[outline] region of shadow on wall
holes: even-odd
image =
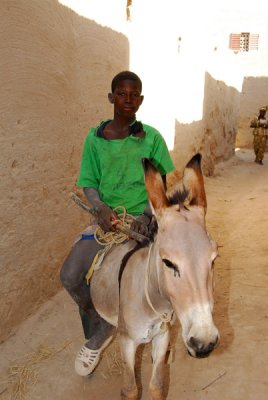
[[[240,114],[237,139],[236,145],[239,147],[252,148],[253,137],[252,134],[252,128],[250,128],[250,121],[255,117],[253,116],[258,115],[259,109],[263,106],[268,106],[268,77],[245,77],[243,83],[241,97],[240,110]],[[268,149],[268,142],[267,144],[267,151]]]
[[[59,289],[58,271],[69,250],[75,234],[88,223],[88,217],[70,202],[69,193],[73,188],[80,163],[82,147],[87,131],[101,119],[110,117],[111,110],[107,98],[111,79],[118,71],[129,67],[129,43],[125,36],[82,17],[53,0],[42,2],[30,2],[26,0],[9,1],[2,0],[0,13],[1,21],[0,53],[1,63],[1,86],[0,101],[2,148],[1,156],[2,168],[2,185],[5,196],[1,203],[1,252],[2,256],[0,297],[6,300],[0,304],[0,341],[9,336],[23,320]]]
[[[228,86],[223,82],[215,79],[208,73],[206,73],[204,89],[203,114],[203,118],[199,121],[195,121],[190,124],[181,124],[176,119],[175,126],[175,135],[174,148],[172,156],[178,170],[182,170],[187,161],[197,152],[201,153],[203,157],[202,162],[202,168],[205,175],[212,175],[214,170],[215,163],[230,158],[234,153],[238,122],[240,94],[235,88]]]

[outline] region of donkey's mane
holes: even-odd
[[[184,187],[183,190],[179,190],[175,191],[172,195],[171,194],[168,198],[170,205],[175,205],[179,204],[181,206],[185,207],[185,205],[184,204],[188,197],[189,191],[187,191]]]

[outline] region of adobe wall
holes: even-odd
[[[206,72],[204,88],[203,115],[202,120],[187,124],[182,124],[176,121],[174,149],[172,155],[178,169],[181,171],[192,155],[198,152],[202,153],[202,168],[205,175],[212,175],[217,162],[229,159],[234,153],[236,139],[240,100],[240,94],[236,89],[225,84],[224,82],[216,80],[208,73]]]
[[[0,341],[4,339],[13,332],[16,326],[47,299],[57,292],[60,287],[58,272],[76,234],[88,221],[88,216],[69,200],[69,193],[73,190],[79,166],[83,141],[91,125],[95,125],[104,116],[110,117],[112,110],[106,98],[111,79],[118,70],[129,68],[129,44],[125,36],[78,15],[55,0],[37,1],[20,0],[16,1],[2,0],[0,7],[1,30],[0,41],[1,78],[0,104],[1,158],[1,230]]]

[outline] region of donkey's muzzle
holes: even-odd
[[[218,335],[215,340],[206,344],[202,341],[196,338],[192,337],[190,338],[188,342],[188,346],[192,351],[192,352],[188,349],[189,354],[192,356],[199,358],[203,358],[208,356],[214,349],[217,345],[219,340]]]

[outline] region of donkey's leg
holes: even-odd
[[[164,382],[164,375],[165,359],[168,348],[170,337],[169,330],[167,329],[161,332],[153,338],[152,345],[152,350],[153,368],[152,375],[149,388],[150,392],[150,400],[164,400],[163,390]]]
[[[121,353],[123,365],[123,372],[124,376],[123,387],[121,391],[121,400],[138,400],[138,391],[136,383],[135,374],[135,357],[137,346],[137,344],[131,339],[128,336],[121,334],[120,339],[120,343]]]

